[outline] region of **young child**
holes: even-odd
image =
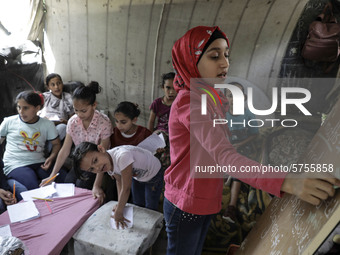
[[[73,144],[77,145],[85,141],[91,142],[101,145],[108,150],[110,142],[110,137],[112,133],[112,126],[108,117],[96,110],[97,103],[96,100],[96,95],[100,92],[101,88],[97,82],[92,81],[91,83],[86,86],[82,85],[76,88],[72,96],[74,111],[75,109],[75,115],[70,118],[67,124],[66,135],[64,143],[59,153],[52,172],[49,177],[43,180],[41,184],[42,186],[51,177],[58,173],[60,169],[69,155]],[[77,180],[73,169],[71,170],[64,182],[75,182],[76,186],[85,188],[92,189],[94,197],[99,198],[101,202],[103,202],[104,196],[103,190],[101,189],[102,175],[88,174],[86,180]]]
[[[4,155],[4,172],[8,178],[18,181],[25,186],[28,190],[38,188],[41,180],[49,176],[51,172],[50,168],[52,165],[60,149],[60,142],[57,131],[54,124],[50,121],[44,118],[40,118],[37,114],[43,106],[43,96],[31,91],[22,91],[16,98],[17,109],[19,114],[5,118],[0,127],[0,132],[2,139],[6,138],[6,147]],[[52,145],[52,150],[49,156],[45,160],[44,153],[44,146],[47,141],[50,141]],[[56,180],[61,182],[65,179],[66,172],[63,170]]]
[[[111,148],[118,146],[123,145],[137,145],[146,138],[152,134],[152,132],[146,128],[136,124],[140,114],[140,110],[137,104],[132,103],[127,101],[122,101],[124,102],[120,102],[114,111],[114,116],[115,126],[113,130],[113,133],[111,137]]]
[[[73,154],[74,166],[78,176],[81,174],[80,169],[86,171],[94,173],[100,173],[107,172],[116,179],[117,183],[118,201],[117,205],[113,209],[117,228],[121,227],[124,229],[126,226],[126,220],[123,216],[123,210],[128,199],[132,182],[132,178],[142,182],[144,182],[151,186],[158,185],[162,180],[160,177],[160,163],[158,159],[152,155],[152,153],[142,148],[136,147],[137,146],[125,145],[116,147],[107,151],[102,146],[87,142],[83,142],[77,146]],[[158,204],[160,192],[158,195],[146,192],[145,198],[146,200],[146,204]]]
[[[146,128],[136,124],[140,111],[137,105],[130,102],[123,101],[125,102],[120,102],[114,112],[114,117],[116,126],[113,133],[111,137],[111,146],[114,147],[124,145],[137,145],[146,138],[152,134],[151,131]],[[154,210],[158,210],[158,204],[163,185],[163,176],[161,176],[161,181],[156,183],[158,184],[153,183],[151,184],[146,182],[142,182],[137,179],[133,179],[131,186],[132,199],[133,203],[139,206],[148,208]],[[156,198],[153,199],[148,199],[148,196],[152,196]]]
[[[45,104],[44,102],[44,107],[39,114],[41,118],[42,117],[52,120],[56,126],[59,136],[59,140],[63,141],[66,135],[66,125],[69,119],[74,113],[73,105],[72,100],[71,94],[67,93],[68,92],[63,92],[63,83],[62,79],[60,75],[55,73],[52,73],[47,76],[45,80],[45,84],[49,91],[43,93]]]
[[[175,72],[170,72],[162,75],[162,81],[161,86],[164,91],[164,96],[154,100],[150,107],[150,114],[148,123],[148,127],[150,131],[158,133],[162,133],[167,147],[157,150],[157,156],[161,162],[163,171],[169,167],[170,163],[170,155],[168,131],[168,124],[171,106],[176,97],[177,93],[174,88],[173,81],[175,76]],[[155,128],[155,122],[157,116],[158,118],[157,124]]]
[[[256,119],[254,114],[246,107],[245,108],[244,115],[233,115],[233,96],[230,90],[226,90],[226,97],[229,103],[229,109],[226,114],[226,118],[228,121],[228,126],[230,133],[229,141],[233,144],[234,148],[241,154],[251,159],[254,152],[254,146],[253,141],[257,137],[259,132],[258,127],[254,126],[255,125],[249,126],[247,121],[251,120]],[[230,193],[230,200],[229,204],[222,217],[231,223],[235,223],[236,219],[237,207],[237,201],[241,186],[241,182],[237,178],[232,178],[231,188]],[[240,88],[244,94],[244,87],[238,83],[232,82],[231,84],[236,86]],[[246,101],[246,95],[245,96]]]
[[[168,135],[168,123],[171,105],[176,97],[177,93],[173,86],[173,81],[175,76],[175,72],[170,72],[162,75],[162,82],[161,86],[164,91],[164,96],[154,100],[150,107],[150,114],[148,122],[148,129],[152,132],[156,130],[164,131]],[[157,124],[155,128],[155,123],[156,117],[158,118]]]
[[[226,125],[217,125],[213,127],[212,119],[223,118],[225,114],[224,106],[219,103],[215,104],[211,98],[207,96],[207,114],[202,114],[201,100],[202,90],[194,87],[190,82],[191,78],[202,78],[200,88],[210,89],[216,84],[223,83],[227,76],[229,65],[229,42],[225,34],[217,27],[199,26],[191,29],[174,44],[172,51],[172,60],[176,75],[174,81],[174,86],[178,94],[171,107],[169,123],[171,165],[164,174],[165,185],[164,214],[168,239],[167,246],[167,254],[201,254],[206,234],[209,227],[212,215],[217,213],[221,210],[222,192],[224,182],[222,178],[193,178],[192,173],[195,173],[195,166],[223,166],[232,165],[239,173],[242,166],[255,166],[261,168],[260,164],[239,154],[227,138],[227,130]],[[334,185],[340,185],[340,180],[325,174],[316,178],[293,178],[294,174],[279,173],[275,178],[266,178],[260,173],[251,173],[243,177],[237,173],[229,173],[242,181],[263,190],[280,197],[285,192],[296,195],[301,199],[316,205],[322,200],[334,195]],[[217,81],[212,84],[208,83],[209,77]],[[224,101],[223,94],[220,101]],[[194,153],[190,153],[192,148]]]

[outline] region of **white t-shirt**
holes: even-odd
[[[54,120],[55,122],[58,118],[60,120],[61,119],[68,120],[70,115],[74,114],[74,112],[73,103],[71,94],[64,92],[62,94],[62,98],[60,99],[55,96],[54,96],[52,92],[43,92],[44,100],[45,100],[43,109],[38,113],[40,117],[55,118]]]
[[[45,161],[44,154],[44,147],[46,141],[57,139],[58,134],[54,124],[50,121],[40,117],[37,122],[30,124],[23,122],[17,114],[4,119],[0,126],[0,133],[1,137],[6,137],[6,147],[4,155],[4,173],[7,175],[15,168],[43,162]]]
[[[130,145],[119,146],[114,148],[107,151],[112,158],[113,164],[113,171],[109,171],[108,174],[111,175],[116,174],[121,175],[121,171],[131,164],[133,169],[133,178],[141,182],[146,182],[150,180],[157,174],[161,167],[160,161],[154,156],[153,156],[151,152],[142,148]]]

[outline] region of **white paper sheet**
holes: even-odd
[[[2,225],[4,226],[0,226],[0,236],[3,237],[8,236],[12,236],[11,229],[10,230],[10,225]]]
[[[67,197],[74,196],[75,189],[75,185],[72,183],[56,183],[55,185],[56,193],[52,196],[53,198],[60,197]]]
[[[11,223],[20,222],[36,218],[40,216],[39,212],[36,207],[34,202],[31,199],[30,201],[18,203],[13,205],[8,205],[7,208],[9,216]]]
[[[24,200],[26,201],[35,200],[35,199],[31,197],[44,198],[46,198],[50,197],[57,192],[57,191],[54,186],[54,183],[51,184],[46,186],[31,190],[22,192],[20,193]]]
[[[148,150],[154,154],[155,154],[158,148],[163,148],[166,146],[164,138],[162,134],[161,133],[158,135],[154,133],[148,137],[138,144],[137,146],[145,149]]]
[[[133,225],[133,207],[131,206],[126,206],[123,211],[123,215],[125,219],[129,220],[131,222],[126,222],[127,224],[127,228],[131,228]],[[115,220],[111,217],[110,220],[111,227],[114,229],[117,229]],[[114,216],[114,212],[112,212],[111,215]],[[118,229],[121,229],[121,225],[120,228]]]

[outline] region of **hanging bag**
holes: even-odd
[[[318,62],[335,62],[338,58],[339,54],[340,26],[337,21],[333,14],[332,5],[329,1],[325,6],[322,13],[317,17],[317,19],[310,24],[309,29],[308,35],[302,50],[302,57],[305,59]]]

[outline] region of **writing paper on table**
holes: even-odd
[[[130,221],[131,222],[126,222],[127,226],[127,228],[131,228],[133,225],[133,207],[131,206],[125,206],[124,211],[123,209],[123,214],[124,218]],[[111,227],[114,229],[117,229],[115,220],[111,216],[110,220]],[[114,212],[112,212],[111,215],[112,216],[114,216]],[[121,229],[121,226],[119,226],[119,229]]]
[[[20,222],[29,220],[37,218],[40,216],[39,212],[34,203],[31,199],[30,201],[25,202],[21,202],[13,205],[8,205],[7,208],[9,216],[11,223]]]
[[[27,201],[34,200],[33,196],[34,197],[42,198],[46,198],[50,197],[57,192],[57,191],[54,186],[54,183],[50,184],[52,185],[49,185],[35,189],[26,191],[20,193],[23,199],[23,200]]]
[[[0,236],[3,237],[8,236],[12,236],[11,229],[10,230],[10,225],[7,224],[7,225],[0,226]]]
[[[75,185],[72,183],[56,183],[55,185],[56,193],[52,196],[53,198],[62,197],[67,197],[74,196],[75,189]]]

